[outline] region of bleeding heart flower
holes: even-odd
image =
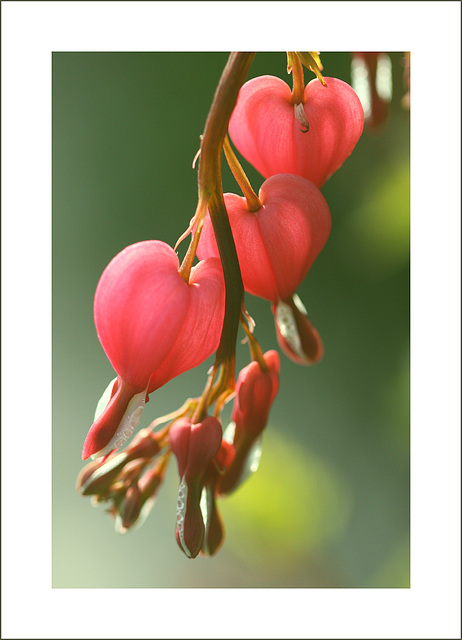
[[[229,125],[230,136],[239,151],[265,178],[279,173],[291,173],[307,178],[319,187],[341,166],[353,150],[363,130],[364,114],[359,98],[351,87],[339,79],[325,77],[326,88],[315,78],[305,87],[304,105],[293,105],[291,89],[283,80],[272,76],[261,76],[250,80],[242,86]],[[309,132],[300,123],[306,117],[309,124]],[[300,108],[305,113],[300,115]]]
[[[160,241],[144,241],[127,247],[114,258],[105,269],[98,284],[95,296],[94,313],[98,337],[118,377],[109,387],[97,409],[95,420],[84,443],[83,458],[99,456],[123,445],[134,431],[149,394],[175,376],[200,364],[215,351],[219,343],[224,313],[224,285],[221,264],[217,259],[205,260],[192,268],[188,284],[180,274],[178,257],[170,246]]]
[[[245,290],[250,293],[268,300],[274,304],[291,296],[302,281],[326,242],[331,231],[331,215],[327,204],[322,194],[314,184],[302,177],[288,174],[274,175],[264,182],[258,195],[263,207],[257,211],[249,211],[245,198],[229,193],[224,196],[226,206],[235,243]],[[209,215],[206,215],[197,253],[201,258],[219,256],[212,224]]]
[[[172,450],[177,459],[180,482],[178,493],[177,514],[177,540],[180,547],[189,558],[195,558],[200,551],[204,540],[205,528],[201,506],[202,495],[209,466],[212,460],[219,451],[222,440],[222,431],[220,422],[215,417],[207,417],[201,422],[193,425],[188,418],[182,418],[174,422],[169,431],[169,441]]]
[[[271,350],[263,354],[267,370],[263,371],[258,362],[254,361],[240,371],[237,381],[235,396],[231,417],[232,422],[224,434],[224,441],[232,442],[235,452],[231,464],[227,466],[226,471],[219,480],[218,487],[219,494],[226,494],[233,491],[247,478],[249,474],[256,471],[259,464],[261,448],[260,443],[262,432],[266,426],[270,409],[279,388],[280,359],[277,351]]]

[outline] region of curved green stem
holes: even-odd
[[[236,102],[239,90],[243,83],[255,55],[255,52],[234,52],[230,55],[219,82],[206,122],[201,143],[198,178],[199,200],[206,200],[214,230],[223,268],[226,292],[225,299],[225,315],[220,342],[216,356],[216,365],[234,357],[241,308],[244,292],[237,254],[223,197],[221,177],[221,154],[230,118]]]

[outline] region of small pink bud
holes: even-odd
[[[293,296],[272,306],[272,310],[274,315],[277,339],[280,346],[285,355],[298,364],[303,365],[310,365],[315,364],[321,360],[324,351],[322,341],[319,334],[309,320],[306,309],[296,293]]]
[[[224,197],[237,252],[245,291],[268,300],[275,304],[281,299],[286,299],[294,293],[324,246],[329,236],[331,228],[331,215],[327,204],[320,190],[311,182],[302,177],[288,174],[274,175],[263,183],[258,196],[263,205],[257,212],[248,211],[246,199],[227,192]],[[206,215],[197,254],[202,258],[219,256],[210,215]]]
[[[222,438],[222,429],[219,421],[213,417],[206,417],[202,422],[192,425],[188,418],[181,418],[170,427],[169,438],[171,448],[177,459],[180,482],[178,493],[177,512],[177,524],[176,533],[179,546],[189,558],[194,558],[200,552],[204,537],[205,529],[200,503],[208,467],[211,461],[219,451]]]
[[[220,339],[224,310],[224,285],[221,263],[218,259],[205,260],[192,268],[188,284],[180,275],[178,257],[171,247],[161,241],[145,241],[129,246],[117,255],[105,269],[98,284],[95,296],[94,313],[98,337],[118,376],[107,403],[96,418],[84,444],[83,458],[103,454],[124,445],[136,427],[149,394],[172,378],[200,364],[216,350]]]
[[[218,481],[218,492],[223,495],[234,491],[250,473],[254,472],[258,467],[260,455],[260,446],[259,442],[263,431],[266,426],[270,409],[279,388],[279,380],[280,362],[278,353],[272,349],[264,354],[264,360],[269,370],[263,372],[257,362],[252,362],[239,373],[236,388],[236,393],[232,412],[231,435],[235,453],[234,458],[222,477]],[[223,437],[227,438],[228,430]]]
[[[130,520],[127,513],[122,513],[120,507],[114,515],[116,519],[115,526],[117,532],[124,534],[128,528],[126,525],[130,521],[130,529],[136,529],[142,526],[154,505],[160,488],[164,479],[167,466],[167,460],[165,457],[160,459],[154,467],[146,470],[138,479],[136,486],[139,492],[139,496],[134,495],[130,498],[130,502],[125,507],[127,510],[129,506],[134,508],[132,512],[132,517]],[[139,499],[139,511],[136,503]],[[126,499],[129,495],[127,490]]]
[[[288,85],[281,79],[268,75],[251,79],[242,86],[229,125],[230,136],[240,153],[266,178],[276,174],[289,173],[305,177],[320,187],[343,163],[353,150],[363,130],[364,114],[358,96],[348,84],[338,79],[325,77],[326,87],[315,78],[305,87],[303,110],[309,125],[308,132],[300,123],[300,106],[292,104],[292,94]]]
[[[240,371],[236,385],[236,391],[231,418],[236,423],[236,427],[240,430],[250,432],[255,435],[259,435],[266,425],[270,409],[279,388],[280,359],[276,351],[272,350],[264,353],[264,359],[269,371],[263,371],[255,360]]]

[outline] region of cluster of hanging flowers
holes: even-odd
[[[190,244],[181,265],[175,249],[158,240],[145,240],[125,248],[106,267],[95,291],[94,314],[97,335],[116,375],[99,401],[93,423],[83,444],[83,459],[91,458],[78,477],[77,488],[83,496],[92,496],[95,504],[104,503],[115,519],[116,531],[123,532],[140,525],[152,508],[172,457],[177,461],[179,484],[176,511],[176,540],[187,558],[215,554],[224,540],[224,527],[216,502],[237,489],[259,466],[262,436],[279,387],[280,359],[277,350],[262,351],[254,333],[254,324],[244,308],[244,291],[269,301],[275,322],[277,341],[283,353],[299,364],[316,364],[323,355],[322,341],[296,291],[328,239],[331,228],[331,214],[320,188],[351,154],[363,130],[364,111],[354,90],[342,80],[322,76],[320,59],[316,53],[288,53],[288,69],[293,75],[293,90],[280,79],[266,75],[243,83],[254,54],[232,54],[220,80],[202,138],[199,165],[199,198],[196,212],[180,241],[191,234]],[[215,361],[200,397],[187,400],[182,407],[148,425],[133,436],[146,403],[158,388],[178,375],[200,364],[215,352]],[[227,128],[234,146],[266,179],[255,194],[227,138]],[[251,360],[235,377],[235,348],[239,323],[247,336]],[[222,150],[244,196],[221,192],[220,156]],[[227,402],[233,402],[230,424],[222,424],[222,411]],[[315,72],[317,78],[304,86],[303,65]]]

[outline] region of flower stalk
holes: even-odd
[[[225,156],[231,171],[243,194],[246,199],[248,210],[252,212],[255,212],[262,208],[262,204],[260,200],[253,190],[249,181],[231,146],[228,136],[225,136],[224,145],[224,150]]]
[[[303,66],[301,60],[294,52],[288,52],[288,71],[292,73],[293,83],[292,100],[292,104],[296,105],[305,103],[304,93],[305,89]]]
[[[221,177],[221,155],[229,121],[236,102],[239,90],[243,83],[256,52],[232,52],[221,76],[206,122],[201,142],[198,177],[199,202],[206,201],[211,218],[223,268],[225,284],[225,313],[221,337],[216,356],[216,366],[234,357],[240,314],[244,291],[236,250],[224,201]]]

